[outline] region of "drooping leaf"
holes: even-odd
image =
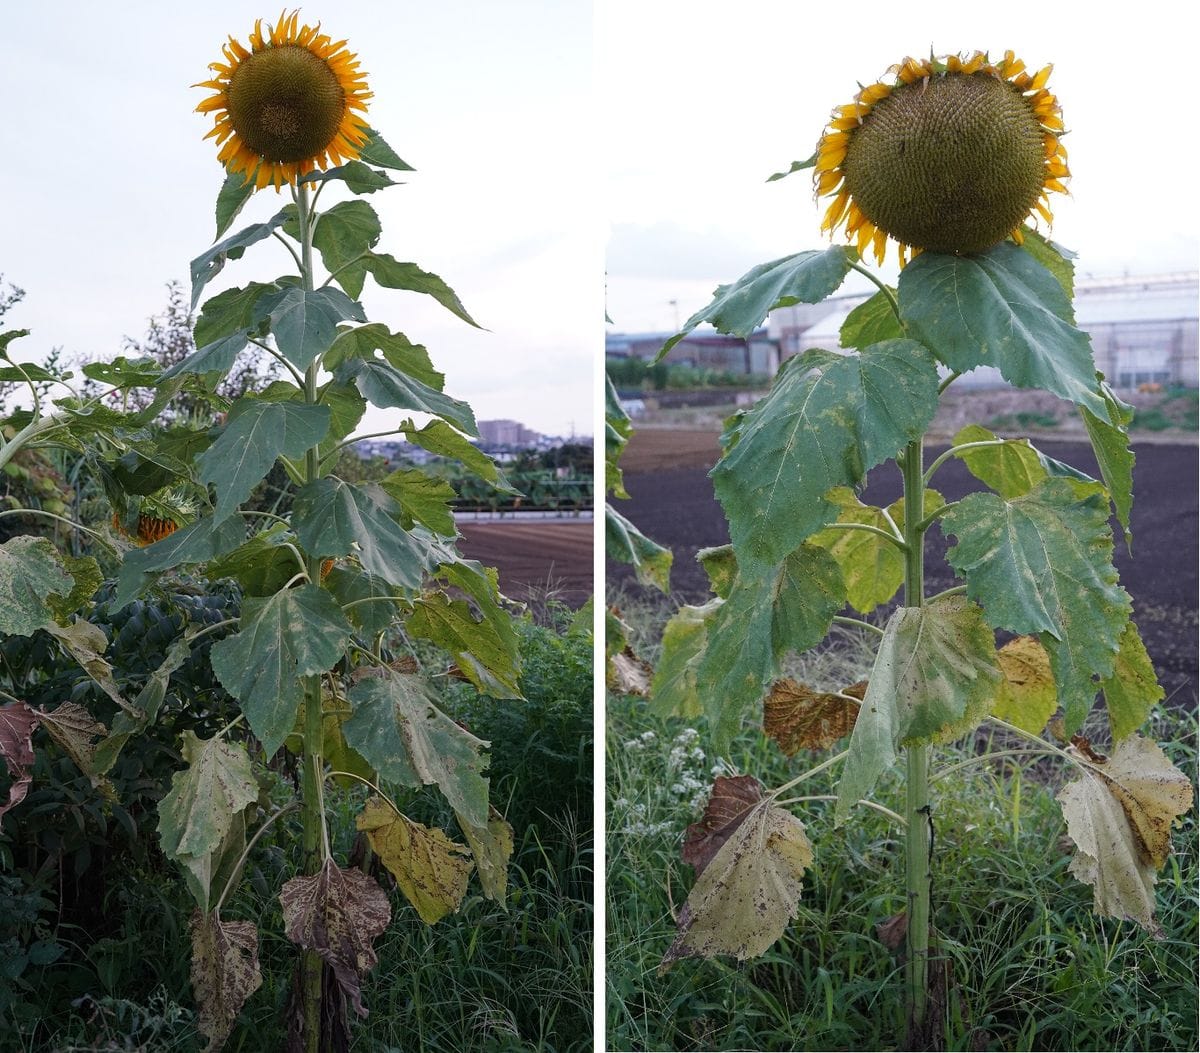
[[[80,611],[94,596],[105,578],[96,559],[91,556],[75,557],[65,553],[61,558],[64,568],[71,577],[74,583],[69,593],[64,596],[53,594],[46,597],[47,603],[54,613],[55,619],[61,624],[68,623],[72,615]]]
[[[719,851],[763,799],[762,784],[753,775],[737,776],[718,776],[711,787],[704,813],[700,820],[687,828],[681,853],[684,861],[695,869],[697,877],[705,870]]]
[[[398,886],[426,924],[433,925],[447,914],[457,911],[465,894],[473,865],[469,849],[450,840],[443,831],[427,827],[397,813],[382,798],[370,797],[356,820],[357,829],[366,832],[372,848],[396,879]]]
[[[514,836],[512,827],[494,807],[489,807],[489,814],[486,826],[475,825],[460,814],[455,813],[460,826],[473,854],[482,889],[486,898],[497,902],[507,911],[506,893],[508,864],[514,848]]]
[[[669,579],[673,556],[672,552],[648,538],[632,523],[606,502],[605,509],[605,542],[607,555],[611,558],[633,566],[638,581],[643,585],[653,587],[664,593],[669,593]]]
[[[351,358],[338,368],[334,378],[341,383],[354,383],[365,398],[378,408],[394,408],[414,410],[440,417],[471,437],[479,436],[473,412],[468,404],[452,398],[412,377],[407,375],[386,361],[371,359]]]
[[[232,746],[219,737],[201,741],[188,729],[183,735],[181,751],[188,766],[172,776],[172,788],[160,801],[158,830],[163,854],[188,868],[197,861],[209,872],[211,856],[217,853],[230,830],[236,814],[257,799],[259,790],[245,748]],[[207,910],[209,888],[203,888],[198,899],[201,909]]]
[[[222,340],[241,331],[248,331],[255,325],[256,305],[263,294],[269,291],[277,291],[279,287],[274,283],[251,282],[245,287],[237,287],[226,290],[208,299],[204,304],[194,326],[193,334],[196,347],[202,351]],[[191,372],[202,372],[214,370],[220,367],[214,364],[201,369],[191,368]],[[170,370],[166,375],[170,375],[177,370]]]
[[[394,333],[381,323],[370,323],[342,330],[324,359],[325,368],[333,370],[354,359],[371,360],[376,350],[381,351],[385,360],[403,373],[440,392],[444,384],[444,375],[434,369],[425,346],[413,343],[401,333]]]
[[[290,534],[284,524],[275,523],[229,553],[209,562],[206,575],[212,580],[231,578],[237,581],[246,596],[266,596],[278,591],[296,574],[303,569],[293,546],[289,547]]]
[[[836,524],[812,536],[812,543],[827,549],[841,568],[849,602],[859,612],[868,613],[894,597],[904,582],[905,562],[903,550],[886,538],[865,530],[842,528],[844,524],[868,525],[892,535],[892,524],[902,531],[904,527],[904,499],[899,499],[886,510],[863,504],[849,487],[837,487],[825,494],[825,500],[839,508]],[[924,492],[923,507],[927,515],[946,503],[939,492],[928,489]]]
[[[32,743],[32,733],[40,719],[38,712],[22,701],[0,705],[0,756],[4,761],[11,779],[8,798],[0,807],[0,818],[25,798],[31,783],[31,768],[35,758]]]
[[[714,291],[712,301],[686,321],[682,329],[665,343],[655,360],[660,361],[681,340],[702,323],[708,323],[723,333],[747,338],[763,322],[771,311],[800,303],[819,303],[841,285],[855,257],[851,249],[841,246],[832,246],[824,251],[805,251],[754,267],[731,285],[720,286]]]
[[[924,343],[948,367],[962,373],[982,365],[994,366],[1015,387],[1043,389],[1086,408],[1105,420],[1109,409],[1100,394],[1088,336],[1071,323],[1071,304],[1057,278],[1029,253],[1006,241],[979,255],[968,256],[922,253],[901,272],[898,288],[900,310],[910,336]]]
[[[103,630],[81,618],[76,618],[72,624],[64,627],[52,622],[43,626],[44,630],[58,641],[77,663],[104,692],[123,709],[129,708],[114,679],[112,665],[102,656],[108,648],[108,639]]]
[[[618,462],[632,432],[632,422],[622,406],[618,392],[607,372],[605,378],[605,491],[620,499],[628,499],[629,496],[623,485],[623,476]]]
[[[182,869],[185,884],[201,911],[206,911],[218,901],[227,885],[235,881],[239,875],[237,872],[246,846],[247,815],[258,810],[255,804],[233,814],[226,832],[216,850],[206,855],[181,855],[176,861]]]
[[[332,969],[339,986],[360,1016],[368,1015],[361,997],[360,978],[372,969],[379,960],[371,944],[388,926],[392,914],[387,894],[369,877],[358,869],[340,869],[328,858],[320,871],[313,875],[293,878],[283,885],[280,896],[287,938],[304,949],[316,951]]]
[[[1084,760],[1085,774],[1058,793],[1069,835],[1078,848],[1070,869],[1073,876],[1094,887],[1094,909],[1099,915],[1131,919],[1158,937],[1162,933],[1155,917],[1154,891],[1155,871],[1164,865],[1169,854],[1172,821],[1192,808],[1193,793],[1190,779],[1173,766],[1157,744],[1133,734],[1120,742],[1108,761]]]
[[[404,588],[420,588],[424,574],[436,567],[440,554],[431,543],[429,535],[416,530],[405,530],[394,517],[401,509],[378,484],[353,485],[333,476],[306,485],[297,493],[293,506],[293,526],[304,550],[317,557],[339,557],[354,553],[367,571]]]
[[[222,270],[227,259],[238,259],[247,247],[268,237],[288,219],[288,209],[282,209],[265,222],[252,225],[214,245],[192,261],[190,268],[192,287],[191,308],[195,308],[204,287]]]
[[[663,958],[660,972],[682,957],[731,955],[740,961],[761,955],[781,936],[789,921],[798,915],[803,875],[813,862],[813,853],[802,822],[780,807],[763,803],[754,807],[698,876],[679,918],[679,934]]]
[[[718,599],[701,606],[682,606],[667,623],[663,630],[660,656],[650,690],[650,709],[660,717],[678,716],[687,719],[699,717],[703,710],[697,683],[697,670],[706,651],[709,626],[723,600]]]
[[[240,701],[250,727],[263,744],[267,757],[274,755],[293,725],[302,694],[298,678],[327,671],[340,659],[353,628],[329,592],[311,583],[298,588],[282,590],[267,598],[249,597],[243,601],[239,631],[213,644],[210,651],[211,667],[224,687]]]
[[[518,495],[519,491],[512,487],[496,464],[490,457],[468,442],[466,438],[443,421],[434,419],[418,430],[410,419],[401,424],[401,429],[407,440],[434,454],[459,460],[469,471],[490,483],[500,492]]]
[[[0,634],[27,636],[53,620],[54,612],[47,602],[49,595],[68,596],[74,584],[52,542],[47,538],[22,535],[11,539],[0,546]]]
[[[197,1004],[199,1030],[208,1040],[205,1053],[215,1053],[223,1047],[243,1006],[261,985],[262,980],[258,957],[258,935],[254,924],[248,921],[223,922],[216,912],[208,913],[197,910],[192,913],[190,924],[192,944],[191,981]]]
[[[443,592],[431,592],[413,601],[413,611],[406,624],[406,631],[416,637],[429,640],[452,655],[459,669],[482,693],[497,698],[521,698],[518,681],[519,658],[511,628],[506,630],[487,618],[477,619],[465,601],[450,598]]]
[[[381,488],[396,501],[400,508],[403,523],[407,528],[415,521],[446,537],[456,537],[457,532],[450,503],[458,496],[447,481],[430,476],[420,469],[398,468],[380,481]]]
[[[968,595],[982,606],[989,625],[1023,634],[1038,633],[1051,658],[1068,734],[1079,728],[1094,702],[1096,687],[1092,676],[1108,677],[1113,669],[1120,636],[1131,613],[1129,596],[1117,583],[1106,499],[1091,489],[1081,496],[1069,480],[1047,479],[1028,493],[1008,502],[993,494],[975,493],[964,498],[942,518],[942,530],[959,540],[946,554],[950,563],[966,579]]]
[[[1112,675],[1104,679],[1100,685],[1104,694],[1110,727],[1115,742],[1125,738],[1141,727],[1153,705],[1165,697],[1144,644],[1134,622],[1130,619],[1122,632]]]
[[[857,801],[871,792],[881,774],[896,760],[898,747],[929,742],[949,742],[977,725],[989,709],[1001,676],[995,655],[994,638],[979,608],[958,594],[918,607],[898,607],[885,629],[852,734],[835,808],[835,825],[841,825]]]
[[[348,692],[354,711],[343,727],[346,740],[374,766],[383,779],[415,787],[435,783],[454,809],[472,823],[484,826],[488,815],[488,780],[482,773],[486,766],[483,742],[458,725],[440,709],[430,685],[420,676],[384,670],[380,676],[360,681]]]
[[[735,443],[712,470],[713,486],[729,521],[731,538],[742,573],[755,577],[776,564],[805,539],[833,520],[837,509],[823,497],[832,487],[859,485],[868,470],[895,454],[923,433],[937,409],[938,375],[930,353],[913,341],[899,340],[876,344],[857,354],[841,355],[814,349],[786,362],[769,394],[741,419]]]
[[[815,750],[827,749],[835,742],[851,733],[867,686],[865,681],[848,686],[839,693],[818,691],[790,678],[775,682],[764,700],[763,731],[775,740],[786,755],[791,756],[802,749]]]
[[[1073,262],[1077,254],[1042,236],[1030,226],[1024,225],[1022,229],[1023,237],[1022,249],[1031,255],[1054,276],[1061,286],[1069,303],[1074,299],[1074,266]],[[1068,321],[1074,322],[1073,313],[1067,316]]]
[[[1041,733],[1057,707],[1057,692],[1049,656],[1036,636],[1020,636],[1006,643],[996,654],[1003,677],[999,685],[993,710],[995,716],[1033,734]]]
[[[205,562],[237,548],[245,539],[245,526],[240,516],[231,516],[221,522],[209,515],[146,547],[126,552],[119,574],[117,588],[110,606],[112,610],[119,610],[139,595],[149,585],[152,573],[184,564]]]
[[[327,287],[313,291],[291,286],[262,296],[255,307],[254,316],[257,321],[270,317],[270,328],[280,352],[297,368],[303,370],[331,347],[337,335],[339,322],[347,320],[366,321],[362,307],[338,289]]]
[[[381,234],[381,223],[375,210],[365,201],[353,200],[339,202],[320,214],[313,236],[313,245],[320,253],[326,269],[350,296],[357,299],[362,292],[363,278],[361,270],[347,266],[376,245]]]
[[[95,765],[96,739],[107,734],[107,727],[95,720],[83,706],[72,702],[64,702],[52,710],[38,709],[37,713],[39,721],[56,744],[65,751],[80,770],[92,780],[94,786],[98,786],[103,780]]]
[[[200,481],[214,484],[217,496],[213,517],[220,521],[231,515],[266,476],[280,454],[293,458],[302,456],[307,449],[318,444],[329,430],[330,409],[323,405],[311,405],[300,402],[273,402],[243,397],[234,404],[224,430],[197,462]]]
[[[842,324],[839,334],[839,342],[842,347],[860,349],[883,341],[903,338],[905,333],[888,296],[881,290],[851,310]],[[889,292],[895,297],[895,290],[889,287]]]
[[[824,639],[832,620],[845,603],[845,589],[837,563],[826,550],[805,543],[789,554],[772,573],[757,580],[746,580],[740,572],[727,600],[715,611],[707,630],[707,649],[697,668],[700,700],[710,721],[717,750],[724,750],[749,709],[756,708],[776,672],[778,660],[789,651],[803,651]]]
[[[1120,400],[1106,383],[1101,383],[1101,393],[1108,407],[1108,419],[1101,418],[1085,407],[1079,408],[1106,487],[1124,533],[1127,546],[1131,549],[1132,537],[1130,518],[1132,503],[1133,471],[1135,456],[1129,444],[1128,427],[1133,417],[1133,408]]]

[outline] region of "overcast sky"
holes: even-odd
[[[1194,28],[1182,4],[1154,0],[1111,7],[1071,2],[936,3],[818,2],[675,0],[598,0],[600,128],[608,165],[607,214],[611,227],[607,263],[607,306],[617,331],[666,330],[704,305],[716,284],[732,281],[756,263],[829,243],[818,232],[824,206],[815,205],[808,173],[767,184],[766,176],[810,155],[834,105],[852,102],[858,83],[869,84],[904,56],[981,49],[998,56],[1011,47],[1033,70],[1054,62],[1050,87],[1060,98],[1067,127],[1072,197],[1053,195],[1054,239],[1078,252],[1077,270],[1097,275],[1197,270],[1197,140],[1191,106],[1195,93]]]
[[[592,433],[593,367],[603,343],[603,219],[596,207],[599,146],[589,111],[592,97],[592,7],[586,0],[459,0],[439,4],[404,1],[304,5],[300,14],[357,50],[374,94],[368,119],[415,171],[405,185],[367,198],[384,220],[380,249],[441,275],[488,333],[471,329],[426,297],[368,287],[363,299],[369,316],[425,344],[447,377],[447,392],[471,402],[479,419],[514,418],[548,434]],[[207,77],[228,33],[245,42],[257,16],[274,22],[280,8],[239,0],[176,3],[142,0],[122,3],[4,3],[5,57],[0,71],[8,146],[1,176],[0,273],[28,293],[5,321],[34,332],[10,349],[18,359],[39,359],[55,345],[71,356],[104,359],[120,354],[123,336],[144,337],[149,316],[164,309],[168,279],[187,280],[189,262],[214,240],[213,204],[223,176],[211,141],[201,141],[213,122],[192,110],[210,92],[188,86]],[[282,247],[270,240],[228,265],[209,291],[283,274],[291,265]],[[257,194],[240,219],[267,218],[286,200],[269,191]]]

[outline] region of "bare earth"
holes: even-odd
[[[1123,585],[1133,597],[1135,616],[1164,688],[1174,704],[1194,708],[1197,696],[1198,495],[1198,452],[1196,444],[1135,443],[1133,551],[1130,555],[1118,533],[1114,559]],[[693,557],[700,548],[728,543],[727,524],[707,473],[718,457],[717,429],[677,430],[638,428],[621,460],[631,501],[617,503],[618,509],[653,539],[675,551],[671,580],[676,600],[699,603],[709,596],[708,579]],[[1087,442],[1061,442],[1040,435],[1034,441],[1045,453],[1099,477],[1095,459]],[[940,468],[932,484],[950,501],[983,487],[956,458]],[[936,527],[929,534],[927,589],[932,593],[951,586],[954,581],[944,559],[948,543]],[[900,496],[899,472],[887,463],[870,472],[863,500],[880,506]],[[634,591],[638,588],[628,568],[608,560],[607,581]],[[945,446],[929,446],[925,457],[928,464]]]
[[[554,519],[531,521],[466,521],[458,524],[462,537],[460,548],[464,555],[499,570],[501,592],[516,600],[540,602],[547,598],[555,598],[573,608],[581,606],[593,592],[593,520]]]

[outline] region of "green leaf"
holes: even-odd
[[[302,182],[320,183],[331,179],[342,181],[351,192],[357,195],[368,194],[387,187],[401,184],[391,179],[385,172],[373,169],[360,161],[350,161],[343,165],[323,171],[315,171],[308,173],[302,178]]]
[[[412,291],[430,296],[452,313],[472,326],[481,328],[470,315],[452,289],[437,275],[424,271],[414,263],[397,261],[390,255],[370,252],[361,262],[361,266],[371,273],[381,287],[400,290]]]
[[[288,214],[286,209],[281,210],[267,221],[250,226],[218,243],[192,261],[190,267],[192,286],[191,307],[195,308],[203,289],[223,268],[227,259],[239,259],[246,248],[268,237],[286,221]]]
[[[347,742],[358,751],[376,768],[382,779],[414,787],[436,784],[453,808],[475,826],[488,823],[488,780],[482,773],[486,767],[485,742],[474,737],[438,708],[438,699],[427,682],[419,676],[382,669],[379,676],[361,680],[348,693],[354,712],[343,726]]]
[[[723,333],[747,338],[763,322],[771,311],[799,303],[818,303],[834,292],[841,284],[855,258],[854,250],[841,246],[833,246],[823,251],[809,250],[756,266],[732,284],[718,287],[710,304],[689,318],[680,332],[669,338],[654,361],[661,361],[676,344],[702,323],[707,322]]]
[[[246,595],[265,596],[278,591],[300,570],[295,552],[285,544],[291,539],[285,525],[276,523],[231,552],[210,562],[205,571],[210,580],[231,578],[237,581]]]
[[[7,348],[10,343],[16,339],[24,337],[29,335],[30,330],[26,329],[0,331],[0,355],[6,359],[8,358]]]
[[[434,592],[413,600],[413,612],[404,626],[411,636],[429,640],[452,655],[459,669],[476,687],[479,692],[497,698],[522,698],[518,680],[519,671],[513,645],[492,619],[477,620],[466,602],[460,599],[451,600],[444,592]]]
[[[1094,702],[1096,687],[1092,676],[1107,677],[1112,673],[1120,638],[1130,613],[1130,597],[1117,583],[1106,499],[1093,490],[1081,494],[1070,480],[1047,479],[1028,493],[1009,502],[987,492],[971,494],[956,504],[942,519],[942,532],[956,536],[959,543],[946,554],[950,564],[966,579],[968,595],[981,604],[990,625],[1023,634],[1038,633],[1051,658],[1069,735],[1079,728]]]
[[[72,615],[88,604],[103,582],[104,576],[96,559],[90,556],[76,557],[66,555],[61,557],[65,569],[72,577],[74,584],[66,596],[51,594],[46,597],[47,603],[54,613],[55,618],[62,624],[66,623]]]
[[[350,359],[337,369],[335,379],[341,383],[354,383],[365,398],[378,408],[395,408],[415,410],[440,417],[471,437],[478,437],[478,432],[473,412],[467,403],[454,399],[402,372],[386,361]]]
[[[1028,492],[1047,478],[1049,474],[1038,452],[1027,439],[1005,441],[1002,446],[969,450],[956,454],[974,476],[1005,499],[1016,498]],[[959,431],[952,440],[952,447],[968,443],[997,440],[995,434],[978,425],[968,425]]]
[[[232,514],[268,473],[280,454],[292,458],[300,457],[324,438],[329,429],[330,411],[327,406],[306,404],[301,402],[271,402],[243,397],[235,403],[224,430],[197,462],[201,481],[214,484],[217,496],[214,517],[220,521]]]
[[[1132,503],[1133,471],[1135,456],[1129,444],[1128,427],[1133,417],[1133,408],[1120,400],[1108,385],[1101,382],[1101,393],[1108,407],[1107,419],[1100,418],[1085,407],[1079,408],[1104,482],[1122,528],[1127,546],[1131,552],[1132,536],[1130,521]]]
[[[1051,272],[1062,287],[1069,302],[1074,299],[1074,265],[1075,253],[1054,242],[1044,238],[1029,226],[1024,226],[1022,231],[1024,239],[1022,248],[1044,267]],[[1074,322],[1073,313],[1067,317],[1068,321]]]
[[[717,598],[702,606],[682,606],[665,625],[662,635],[662,648],[650,689],[650,710],[663,719],[674,716],[690,720],[700,716],[704,710],[698,688],[697,669],[706,652],[709,628],[723,601]]]
[[[887,624],[869,679],[867,690],[855,722],[835,809],[835,825],[841,825],[857,801],[871,792],[881,774],[895,761],[900,745],[951,741],[977,725],[986,713],[1002,676],[995,655],[994,637],[979,608],[962,596],[950,596],[918,608],[898,607]]]
[[[613,559],[632,565],[639,583],[659,589],[662,593],[670,593],[669,579],[673,556],[672,552],[648,538],[633,524],[606,502],[605,509],[605,542],[607,555]]]
[[[894,597],[904,581],[905,559],[903,550],[885,538],[867,531],[852,529],[839,529],[836,525],[813,535],[812,542],[828,550],[838,562],[845,582],[849,604],[862,613],[868,613]],[[824,498],[839,508],[837,524],[865,524],[891,533],[893,522],[902,532],[904,527],[904,500],[900,498],[886,510],[862,504],[852,489],[838,486],[827,493]],[[946,503],[939,492],[927,489],[924,493],[924,511],[928,515]]]
[[[817,159],[817,155],[815,152],[809,158],[803,161],[793,161],[790,166],[786,171],[774,173],[766,180],[768,182],[777,181],[797,172],[811,168],[815,166]]]
[[[299,678],[328,671],[341,658],[353,628],[329,592],[315,585],[308,584],[263,598],[251,597],[244,599],[239,632],[213,644],[210,651],[212,669],[224,687],[239,700],[251,728],[262,743],[267,757],[273,756],[293,726],[302,695]]]
[[[201,349],[241,330],[248,330],[254,325],[256,304],[267,291],[278,291],[278,286],[274,284],[251,282],[247,287],[226,290],[212,297],[205,302],[193,329],[196,346]]]
[[[379,133],[372,129],[368,131],[368,137],[359,152],[359,158],[364,164],[396,171],[415,171],[412,167],[400,159]]]
[[[369,323],[355,328],[343,328],[323,361],[324,367],[332,371],[352,359],[373,360],[376,349],[382,351],[385,360],[402,372],[439,391],[443,389],[444,375],[434,369],[426,349],[423,345],[414,344],[403,334],[393,333],[383,324]]]
[[[56,381],[60,375],[50,371],[38,364],[25,362],[4,367],[0,367],[0,382],[11,382],[22,383],[44,381]],[[4,336],[27,335],[28,331],[23,330],[18,333],[11,333],[0,334]],[[62,375],[64,379],[68,378],[73,374],[67,373]]]
[[[486,826],[471,824],[463,815],[455,814],[474,857],[478,875],[485,898],[498,902],[503,910],[507,911],[506,895],[508,863],[513,851],[514,843],[513,829],[495,808],[491,806]]]
[[[372,638],[391,627],[397,611],[396,604],[392,600],[396,593],[396,589],[383,579],[354,568],[334,565],[323,584],[343,608],[353,603],[345,612],[356,629],[365,635]],[[369,603],[354,602],[369,599]]]
[[[477,625],[474,640],[466,640],[466,647],[459,647],[456,657],[466,662],[464,672],[478,685],[486,681],[493,686],[500,685],[508,694],[504,697],[520,697],[517,679],[520,668],[520,644],[510,614],[502,605],[498,584],[498,572],[474,560],[464,559],[456,555],[453,559],[443,562],[436,573],[454,590],[466,595],[473,603],[486,628]]]
[[[318,557],[339,557],[355,553],[367,571],[401,587],[417,589],[421,586],[423,574],[434,569],[441,557],[427,536],[418,531],[406,531],[394,518],[400,507],[377,485],[355,486],[334,477],[328,477],[303,486],[296,495],[293,507],[293,526],[302,545],[309,554]]]
[[[442,420],[431,421],[419,430],[411,420],[406,420],[400,428],[407,440],[436,455],[453,458],[461,462],[468,470],[504,493],[519,495],[520,491],[512,487],[494,461]]]
[[[164,378],[161,365],[153,358],[128,359],[121,356],[109,361],[88,363],[82,366],[82,373],[87,377],[100,383],[120,388],[154,386]]]
[[[869,299],[852,309],[841,326],[839,340],[843,347],[860,349],[883,341],[903,338],[905,334],[889,298],[881,289]],[[895,297],[895,290],[889,287],[889,292]]]
[[[219,737],[201,741],[190,729],[183,732],[181,752],[188,767],[172,776],[172,789],[160,801],[158,830],[163,854],[191,869],[194,863],[203,862],[205,870],[211,872],[209,864],[233,825],[235,815],[257,800],[259,791],[245,747],[231,745]],[[202,887],[197,898],[202,909],[207,911],[209,887]]]
[[[51,595],[70,596],[74,583],[50,539],[25,535],[12,538],[0,547],[0,634],[28,636],[54,619],[54,612],[47,602]]]
[[[326,269],[350,296],[356,298],[361,294],[364,277],[361,269],[346,266],[376,246],[381,234],[381,225],[378,215],[368,203],[356,200],[340,202],[321,214],[313,234],[313,244],[321,254]]]
[[[1124,739],[1138,729],[1144,722],[1154,704],[1164,698],[1165,694],[1157,679],[1152,663],[1134,622],[1130,619],[1122,632],[1112,675],[1104,679],[1100,686],[1104,694],[1113,741]]]
[[[1011,243],[1001,243],[982,255],[961,257],[924,252],[902,270],[898,290],[901,313],[909,335],[925,344],[949,368],[963,373],[982,365],[994,366],[1014,387],[1043,389],[1091,410],[1096,415],[1106,419],[1109,410],[1100,394],[1088,335],[1071,325],[1071,305],[1056,277],[1029,254]]]
[[[909,442],[920,437],[936,413],[939,381],[933,358],[921,345],[906,339],[873,345],[860,353],[843,355],[814,349],[786,362],[769,394],[741,419],[735,443],[712,470],[713,486],[729,520],[731,537],[742,573],[753,577],[776,565],[805,539],[829,523],[837,511],[823,496],[834,486],[857,486],[870,468],[895,455]]]
[[[217,196],[215,208],[216,231],[215,238],[219,238],[224,234],[255,191],[255,183],[252,177],[242,172],[229,172],[222,184]]]
[[[624,490],[622,472],[618,464],[621,454],[632,432],[632,423],[620,404],[619,396],[611,378],[606,373],[605,380],[605,416],[606,466],[605,487],[607,492],[620,499],[629,499],[629,494]]]
[[[396,501],[401,510],[402,521],[407,529],[415,521],[446,537],[456,537],[457,532],[450,504],[457,496],[450,484],[444,480],[433,477],[418,469],[397,469],[380,481],[381,488]]]
[[[172,381],[186,374],[216,372],[227,373],[232,367],[238,356],[248,345],[248,330],[242,329],[205,345],[170,368],[161,377],[162,382]]]
[[[344,320],[366,321],[362,307],[337,289],[327,287],[313,291],[291,287],[261,297],[255,310],[255,317],[261,319],[270,316],[271,329],[280,352],[299,369],[305,370],[312,361],[329,349],[337,335],[337,323]]]
[[[847,596],[839,567],[827,550],[804,543],[767,574],[755,580],[740,573],[724,603],[715,611],[707,633],[707,648],[697,670],[702,705],[710,721],[717,750],[722,753],[740,727],[744,712],[760,703],[768,682],[775,677],[779,660],[789,651],[803,651],[822,641]]]

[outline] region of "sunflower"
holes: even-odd
[[[1063,180],[1069,177],[1059,101],[1047,88],[1051,65],[1032,75],[1010,50],[996,63],[978,50],[968,57],[952,55],[924,60],[909,58],[890,68],[884,79],[861,88],[851,104],[837,107],[818,145],[814,175],[816,196],[833,196],[820,228],[833,234],[841,224],[862,255],[870,249],[881,264],[889,237],[898,244],[901,265],[921,251],[960,254],[981,252],[1009,236],[1020,244],[1022,223],[1036,215],[1051,224],[1050,192],[1067,193]]]
[[[205,138],[214,138],[220,149],[218,157],[230,173],[241,172],[258,186],[294,184],[302,173],[357,158],[370,130],[361,116],[371,96],[356,56],[345,47],[346,40],[334,42],[316,26],[298,25],[298,12],[282,13],[277,23],[264,34],[261,19],[255,22],[248,49],[231,36],[222,50],[226,61],[209,64],[215,78],[195,84],[217,92],[199,104],[196,111],[215,114],[215,125]]]

